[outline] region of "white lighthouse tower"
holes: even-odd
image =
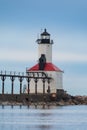
[[[46,28],[43,33],[41,35],[40,39],[37,40],[38,46],[38,51],[39,55],[38,53],[39,57],[40,58],[42,54],[44,54],[46,58],[46,63],[51,63],[52,61],[52,46],[53,42],[54,41],[50,40],[50,35],[46,30]]]
[[[52,50],[53,40],[50,39],[50,34],[46,31],[48,30],[44,29],[44,32],[40,34],[40,39],[37,39],[38,47],[38,63],[34,66],[28,69],[27,72],[42,72],[46,73],[50,78],[51,76],[50,89],[50,93],[56,93],[56,91],[61,90],[63,90],[63,79],[62,81],[63,75],[62,77],[63,72],[62,70],[55,66],[52,62]],[[43,85],[41,80],[39,80],[38,83],[37,92],[39,93],[43,93],[43,89],[42,85]],[[34,83],[35,84],[33,80],[32,80],[30,84],[30,92],[33,93],[35,92],[35,88],[34,85],[35,87]],[[45,83],[45,93],[49,92],[47,91],[48,89],[48,85],[49,84]]]

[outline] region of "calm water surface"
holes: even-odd
[[[87,106],[83,105],[84,106],[62,106],[64,107],[52,106],[49,107],[45,106],[46,107],[38,106],[39,107],[31,106],[30,107],[24,106],[0,106],[0,130],[87,130]]]

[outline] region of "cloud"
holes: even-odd
[[[6,61],[17,61],[22,62],[29,61],[27,62],[31,61],[31,62],[36,60],[37,58],[37,54],[36,56],[35,52],[28,50],[30,51],[27,51],[23,50],[25,51],[21,50],[16,50],[12,49],[14,50],[10,49],[12,50],[8,49],[9,50],[5,49],[1,49],[3,50],[0,50],[0,60],[3,61],[1,60]]]
[[[70,53],[68,52],[69,53],[65,52],[61,53],[63,52],[53,52],[53,59],[54,61],[65,62],[87,62],[87,54],[71,53]]]
[[[68,75],[68,77],[66,76],[64,76],[63,80],[64,84],[65,85],[63,85],[65,90],[70,94],[75,95],[87,95],[87,88],[86,90],[87,84],[87,80],[86,76],[82,75],[78,75],[80,74],[76,75]]]
[[[31,31],[35,33],[32,34],[29,29],[29,31],[25,29],[24,31],[23,28],[21,30],[17,30],[17,28],[13,29],[15,28],[10,29],[6,28],[2,29],[1,27],[0,36],[1,36],[0,41],[0,60],[7,61],[17,61],[22,62],[29,61],[27,62],[37,61],[38,57],[38,52],[36,47],[39,46],[35,43],[34,43],[37,31],[35,29],[35,32],[33,31]],[[87,32],[76,32],[68,30],[66,31],[62,30],[61,32],[56,30],[56,33],[54,33],[55,31],[53,31],[55,37],[54,39],[56,43],[53,46],[53,61],[60,62],[82,62],[87,63],[87,40],[86,36]]]
[[[31,61],[29,62],[36,61],[37,61],[38,57],[38,55],[37,51],[29,50],[25,50],[21,49],[23,50],[17,49],[19,50],[15,49],[6,49],[4,48],[0,50],[0,60],[3,61],[1,60],[6,61],[17,61],[22,62],[29,61],[27,62]],[[87,54],[72,53],[68,52],[69,53],[65,52],[61,53],[63,52],[55,52],[57,51],[53,52],[53,61],[60,62],[82,62],[87,63]]]

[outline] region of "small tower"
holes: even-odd
[[[50,89],[50,93],[56,93],[58,91],[63,90],[63,79],[62,81],[63,77],[62,75],[63,73],[64,72],[52,63],[52,48],[53,40],[50,40],[50,34],[46,31],[48,30],[44,29],[44,32],[40,34],[40,39],[37,39],[38,47],[38,63],[32,67],[27,70],[27,74],[29,72],[42,72],[46,73],[50,78],[51,76]],[[43,93],[42,81],[40,79],[38,82],[38,91],[36,92],[40,93]],[[34,81],[31,81],[30,86],[30,91],[33,93],[35,89],[34,86]],[[48,93],[48,85],[46,82],[45,87],[45,93]]]
[[[53,62],[52,61],[52,46],[53,42],[54,41],[50,40],[50,35],[46,30],[45,28],[43,33],[41,33],[40,38],[41,39],[37,39],[38,47],[38,58],[40,58],[43,54],[46,59],[46,62],[49,63]]]

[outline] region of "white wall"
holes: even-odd
[[[55,79],[56,89],[63,89],[63,72],[55,72]]]
[[[63,89],[63,72],[53,71],[48,71],[48,75],[52,77],[53,81],[52,79],[51,87],[57,89]]]
[[[47,71],[45,72],[49,75],[48,76],[52,77],[50,84],[50,89],[51,93],[56,93],[56,89],[63,89],[63,85],[62,76],[62,72],[51,71]],[[37,92],[39,93],[43,93],[43,83],[41,79],[39,81],[38,79],[37,88]],[[30,81],[30,93],[35,93],[35,83],[33,79]],[[45,85],[45,93],[47,93],[48,86],[48,82],[46,80]]]
[[[45,54],[46,58],[46,62],[52,62],[52,44],[47,44],[43,43],[45,44],[38,44],[38,58],[42,57],[41,56],[41,54]]]

